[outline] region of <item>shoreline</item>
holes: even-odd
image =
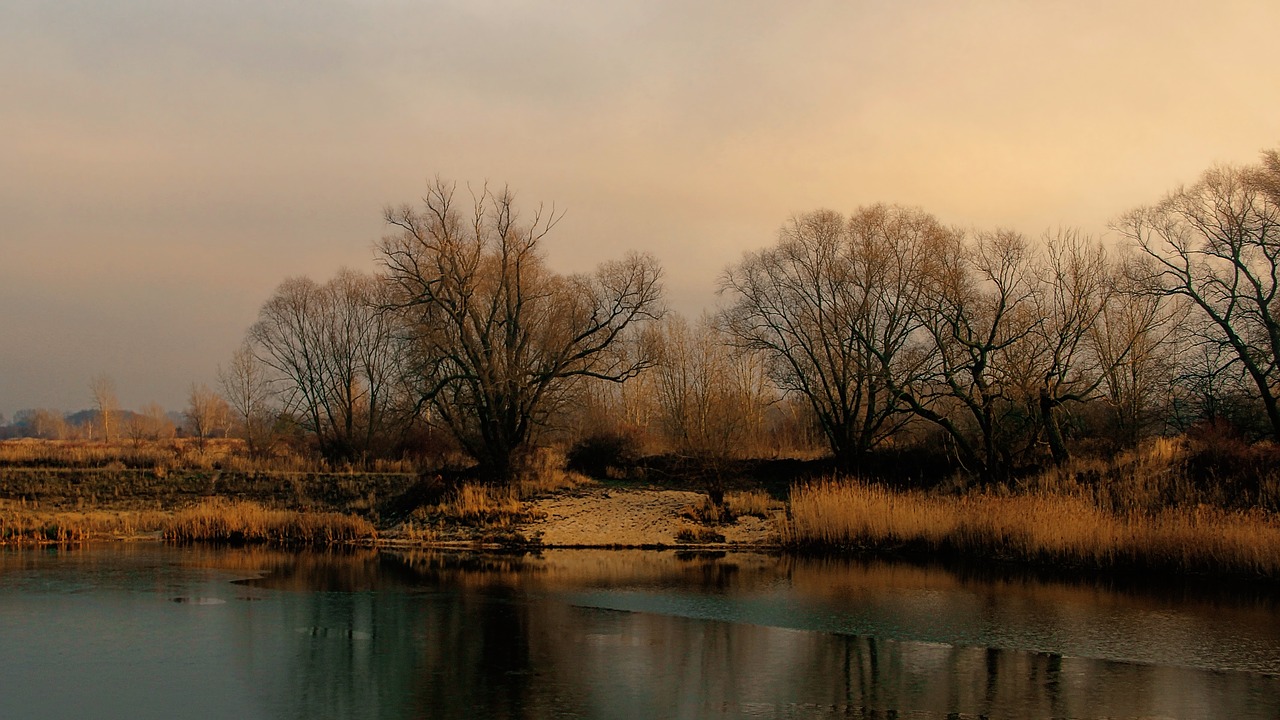
[[[1075,576],[1226,578],[1273,584],[1280,582],[1273,556],[1280,551],[1280,525],[1272,515],[1233,514],[1192,507],[1154,518],[1100,513],[1072,516],[1087,509],[1078,498],[1052,496],[936,495],[827,481],[795,486],[787,503],[758,490],[727,491],[731,515],[717,518],[705,492],[692,489],[692,484],[634,485],[576,477],[571,482],[530,492],[523,498],[511,488],[453,498],[451,488],[408,473],[373,475],[315,473],[295,479],[214,471],[189,471],[162,479],[105,471],[7,472],[0,468],[6,499],[0,499],[0,547],[134,541],[204,541],[296,547],[344,546],[502,552],[572,549],[792,553],[799,555],[899,560]],[[1257,562],[1244,562],[1216,550],[1235,548],[1255,553]],[[804,534],[805,523],[816,519],[825,534]],[[1159,542],[1142,540],[1141,532],[1156,532]],[[25,477],[40,481],[28,487],[12,481]],[[176,532],[179,521],[201,526]],[[1048,526],[1054,530],[1050,537],[1035,536]],[[1205,551],[1206,538],[1217,544]]]

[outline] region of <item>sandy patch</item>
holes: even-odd
[[[626,546],[679,545],[676,535],[682,528],[694,526],[691,521],[680,516],[685,508],[701,503],[704,495],[696,492],[672,490],[583,488],[576,492],[535,500],[530,503],[534,516],[540,519],[522,525],[521,532],[530,538],[540,537],[542,544],[549,547],[580,546]],[[713,527],[715,531],[725,536],[726,543],[753,545],[776,543],[778,534],[775,522],[752,516],[743,516],[733,523]]]

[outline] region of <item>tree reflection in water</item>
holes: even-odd
[[[776,558],[584,554],[546,558],[465,554],[403,554],[370,551],[345,554],[260,554],[252,563],[267,572],[248,586],[306,592],[268,594],[278,602],[258,603],[246,617],[240,642],[247,652],[246,664],[272,705],[290,717],[487,717],[491,718],[596,717],[806,717],[833,713],[854,717],[890,717],[917,711],[940,718],[953,714],[1020,717],[1136,716],[1273,717],[1280,712],[1280,686],[1275,676],[1176,667],[1178,656],[1163,665],[1110,662],[1049,653],[807,630],[657,612],[632,612],[578,602],[601,592],[679,594],[711,607],[732,597],[776,593],[782,587],[800,615],[807,600],[796,588],[815,583],[815,568]],[[281,626],[295,629],[282,653],[256,653],[258,639],[272,636]],[[847,573],[829,578],[836,586],[852,581]]]

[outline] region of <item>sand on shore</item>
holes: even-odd
[[[649,489],[612,489],[600,487],[588,487],[572,492],[529,501],[531,515],[537,518],[522,525],[519,531],[531,540],[539,540],[545,547],[622,547],[673,546],[683,544],[677,537],[680,529],[698,527],[695,522],[680,515],[685,509],[702,503],[706,495],[693,491]],[[756,516],[741,516],[731,523],[712,526],[711,530],[724,536],[726,544],[757,546],[776,544],[779,536],[776,518],[767,520]]]

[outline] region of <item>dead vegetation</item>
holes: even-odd
[[[1264,507],[1241,508],[1214,501],[1217,491],[1203,486],[1190,467],[1191,451],[1181,441],[1157,440],[1136,451],[1120,455],[1113,463],[1083,462],[1034,476],[1015,489],[973,489],[954,494],[899,490],[850,478],[833,478],[794,486],[791,494],[790,517],[783,532],[786,545],[898,550],[923,554],[980,557],[1063,566],[1102,568],[1138,568],[1187,573],[1225,573],[1280,578],[1280,517]]]
[[[0,440],[0,468],[151,470],[161,478],[169,473],[194,470],[219,470],[249,474],[266,473],[344,473],[362,472],[385,473],[412,473],[417,469],[407,460],[374,459],[365,465],[333,464],[282,445],[277,446],[269,453],[255,455],[249,452],[242,440],[234,438],[174,438],[162,440],[128,441],[53,440],[30,438]]]
[[[401,473],[239,472],[227,469],[180,469],[168,471],[144,467],[134,448],[18,441],[0,444],[0,543],[62,543],[153,534],[174,540],[316,544],[367,542],[381,536],[411,543],[470,542],[528,543],[521,533],[541,521],[555,502],[588,493],[617,512],[593,537],[625,536],[634,543],[721,543],[748,522],[770,535],[779,528],[784,547],[888,550],[925,556],[973,557],[1081,568],[1138,568],[1181,573],[1209,573],[1280,577],[1280,464],[1275,447],[1194,436],[1156,439],[1106,460],[1085,458],[1001,485],[972,486],[959,479],[927,489],[895,488],[892,483],[839,477],[795,482],[786,501],[741,480],[716,503],[708,495],[680,500],[662,511],[673,525],[637,535],[631,518],[641,510],[609,494],[626,492],[566,470],[562,454],[543,450],[525,457],[517,484],[494,485],[456,475],[450,480]],[[393,514],[394,501],[424,487],[429,490]],[[79,468],[38,468],[51,459],[82,464]],[[220,453],[219,441],[207,442],[207,452]]]
[[[375,527],[365,519],[340,513],[309,513],[268,508],[253,502],[216,498],[205,501],[194,507],[176,513],[164,524],[163,535],[165,539],[177,541],[212,541],[216,542],[323,545],[372,541],[378,537]]]
[[[167,514],[155,511],[109,511],[105,510],[71,511],[54,511],[31,508],[20,502],[0,501],[0,544],[61,544],[79,542],[100,538],[130,537],[159,530]]]

